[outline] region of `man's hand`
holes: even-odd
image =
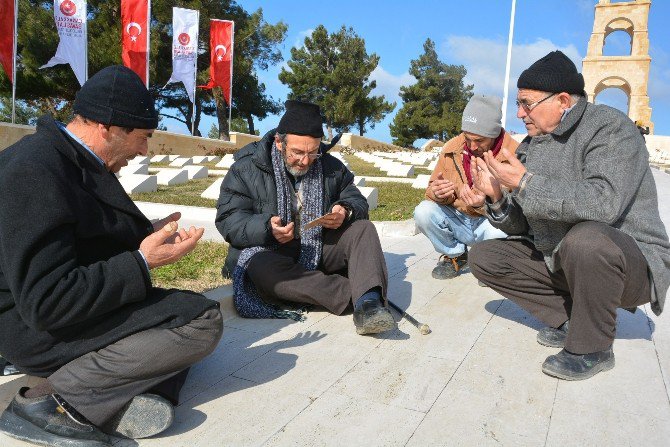
[[[174,212],[168,216],[155,222],[151,225],[153,225],[154,232],[163,229],[168,223],[173,222],[177,222],[181,217],[181,213],[179,212]]]
[[[502,192],[498,180],[492,175],[486,162],[482,158],[476,157],[472,159],[476,162],[471,164],[471,176],[473,180],[473,186],[482,193],[489,197],[493,202],[497,202],[502,196]]]
[[[178,230],[178,225],[176,221],[171,221],[159,230],[146,237],[141,243],[139,248],[145,258],[150,269],[173,263],[192,251],[204,232],[204,228],[197,228],[191,226],[188,232],[183,228]]]
[[[432,182],[430,186],[433,195],[436,199],[441,200],[447,200],[452,198],[452,195],[455,199],[456,189],[454,184],[450,181],[443,178],[442,172],[440,172],[437,177],[437,179]]]
[[[290,222],[287,226],[282,226],[282,222],[280,216],[272,216],[270,220],[273,235],[277,241],[281,244],[286,243],[294,239],[294,222]]]
[[[325,228],[331,229],[335,229],[339,228],[347,217],[347,209],[336,203],[328,215],[324,216],[324,219],[322,225]]]
[[[459,190],[458,196],[465,204],[473,208],[477,208],[482,206],[485,201],[486,195],[480,191],[476,188],[472,188],[467,184],[463,184]]]
[[[526,170],[525,166],[517,159],[515,155],[510,153],[508,150],[503,148],[502,153],[509,163],[509,164],[500,162],[489,152],[484,153],[484,158],[491,174],[498,180],[501,185],[513,190],[517,188]]]

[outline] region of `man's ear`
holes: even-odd
[[[280,136],[276,134],[274,137],[274,139],[275,145],[280,152],[283,152],[283,149],[281,141],[279,137]]]
[[[561,108],[563,109],[567,109],[571,107],[573,105],[571,104],[572,100],[570,94],[566,93],[567,92],[563,92],[558,95],[558,98],[561,104]]]
[[[97,125],[96,129],[98,133],[102,139],[106,140],[110,139],[111,135],[110,130],[111,127],[100,123],[97,123]]]

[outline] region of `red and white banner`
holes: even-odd
[[[54,0],[54,17],[60,40],[57,49],[56,54],[48,63],[39,68],[46,68],[61,64],[69,64],[74,72],[77,79],[82,86],[87,79],[87,27],[86,0]]]
[[[0,62],[11,83],[13,83],[14,41],[16,35],[15,24],[15,0],[0,0]]]
[[[224,98],[230,107],[231,101],[231,95],[233,59],[234,29],[234,21],[212,19],[210,22],[210,78],[208,84],[202,87],[210,89],[216,86],[221,86]]]
[[[148,87],[148,56],[150,29],[149,16],[150,0],[121,0],[122,43],[122,60],[124,65],[136,72]]]
[[[194,103],[195,88],[196,82],[197,50],[198,34],[199,11],[181,8],[173,7],[173,70],[170,79],[167,83],[176,82],[183,82],[191,102]]]

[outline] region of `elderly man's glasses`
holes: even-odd
[[[523,101],[516,100],[516,104],[517,108],[521,107],[527,113],[528,113],[540,104],[550,98],[556,95],[556,93],[553,93],[538,101],[529,104]]]
[[[289,158],[300,161],[306,157],[310,160],[314,160],[318,159],[323,155],[320,153],[297,153],[290,149],[289,148],[288,153]]]

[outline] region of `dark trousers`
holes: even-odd
[[[564,238],[558,251],[562,269],[554,273],[548,270],[541,253],[530,242],[515,240],[490,240],[476,244],[469,253],[469,264],[474,276],[504,296],[510,299],[540,320],[552,327],[558,327],[570,318],[570,325],[565,347],[568,351],[578,354],[591,353],[608,349],[614,340],[616,328],[616,311],[618,307],[631,308],[649,302],[651,287],[647,270],[647,262],[633,238],[618,230],[599,222],[583,222],[574,226]]]
[[[276,251],[261,252],[253,256],[248,265],[247,273],[261,295],[267,298],[320,305],[336,315],[341,314],[352,300],[356,299],[374,287],[381,287],[383,296],[386,296],[388,277],[386,266],[378,235],[374,226],[370,221],[360,220],[333,230],[324,229],[322,255],[318,270],[308,271],[297,262],[300,251],[299,239],[280,245]]]
[[[47,379],[58,393],[70,404],[93,423],[99,426],[112,417],[128,402],[137,395],[149,391],[156,392],[176,403],[179,391],[185,380],[188,368],[212,352],[220,340],[223,329],[221,312],[217,307],[208,310],[186,325],[171,329],[152,328],[129,336],[95,352],[91,352],[64,365]]]

